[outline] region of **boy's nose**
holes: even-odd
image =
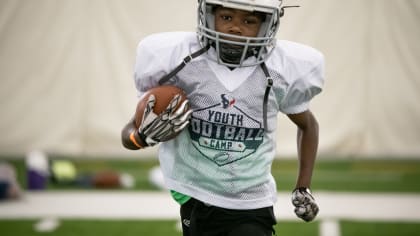
[[[242,32],[241,28],[236,24],[233,24],[229,29],[229,34],[231,34],[241,36]]]

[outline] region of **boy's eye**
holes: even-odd
[[[253,18],[248,18],[244,20],[244,23],[247,24],[257,24],[258,23],[258,19],[251,17]]]
[[[221,18],[226,21],[229,21],[233,18],[230,16],[226,15],[222,15]]]

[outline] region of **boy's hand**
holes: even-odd
[[[166,109],[162,113],[158,115],[154,113],[153,109],[156,101],[153,94],[149,96],[147,104],[144,110],[143,119],[140,126],[138,130],[140,137],[144,143],[148,146],[152,146],[162,141],[166,141],[174,137],[188,125],[189,121],[192,111],[188,105],[188,100],[183,101],[181,105],[175,110],[181,100],[179,94],[174,97],[169,104]]]
[[[307,222],[309,222],[313,220],[317,215],[319,211],[319,208],[316,203],[314,198],[311,193],[309,189],[304,187],[300,187],[295,189],[292,194],[292,202],[295,207],[295,214],[300,218]]]

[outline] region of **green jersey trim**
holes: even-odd
[[[181,205],[182,205],[187,202],[187,201],[191,199],[191,197],[187,195],[174,191],[175,190],[170,190],[171,195],[173,199]]]

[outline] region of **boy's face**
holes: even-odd
[[[222,33],[236,35],[236,36],[255,37],[258,35],[259,31],[262,21],[262,16],[257,13],[246,11],[228,8],[221,7],[217,7],[214,12],[215,16],[215,30]],[[233,38],[229,40],[240,41]]]

